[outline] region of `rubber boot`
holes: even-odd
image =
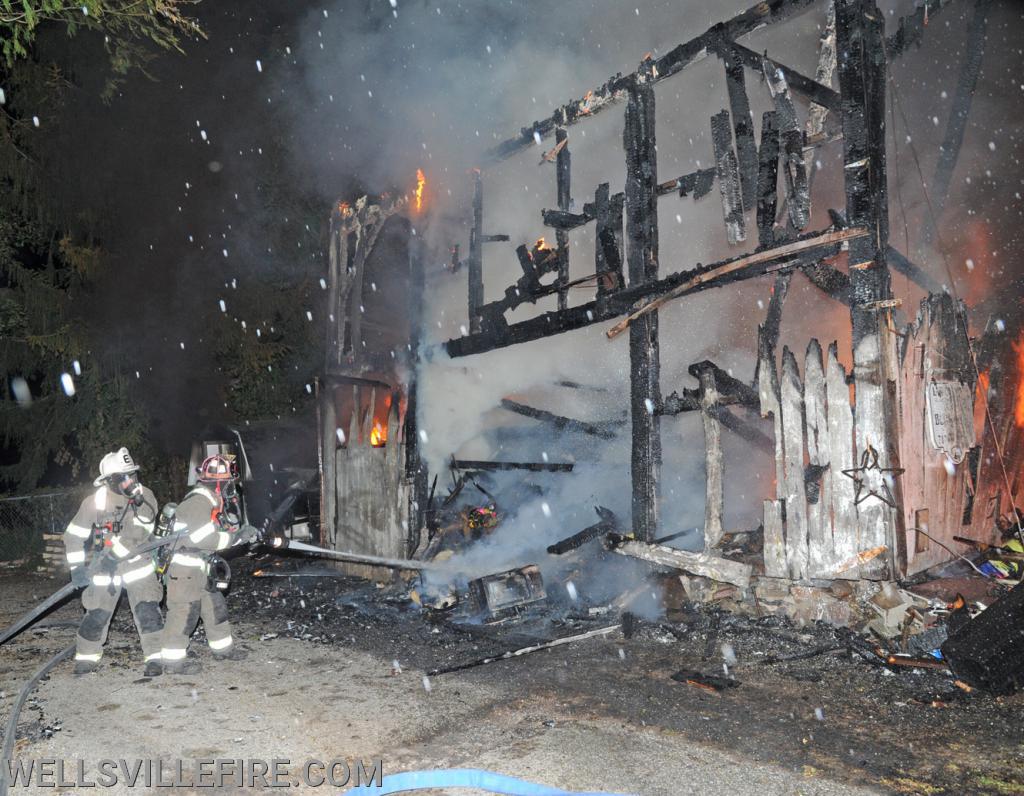
[[[199,673],[202,669],[201,662],[194,660],[185,659],[178,661],[167,661],[163,662],[162,667],[163,673],[167,674],[190,675]]]
[[[76,661],[73,671],[73,675],[82,675],[95,672],[99,667],[98,662],[92,661],[83,661]]]
[[[143,675],[146,677],[155,677],[160,676],[163,672],[163,666],[161,661],[156,659],[146,662]]]
[[[246,659],[248,655],[246,651],[233,644],[228,650],[221,652],[213,652],[212,654],[214,659],[219,660],[224,660],[237,661]]]

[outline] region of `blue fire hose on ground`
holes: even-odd
[[[442,788],[474,788],[508,796],[628,796],[623,794],[569,791],[530,782],[517,778],[479,769],[441,769],[436,770],[405,772],[383,777],[381,785],[369,788],[361,786],[348,791],[342,796],[383,796],[419,790]]]

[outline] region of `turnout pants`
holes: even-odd
[[[82,605],[86,612],[78,629],[75,660],[96,662],[100,660],[110,624],[123,590],[127,591],[128,599],[139,635],[145,661],[160,658],[161,652],[163,622],[160,607],[163,591],[150,558],[146,556],[120,562],[115,574],[95,574],[82,595]]]
[[[161,655],[165,663],[181,662],[186,656],[190,638],[202,618],[210,649],[216,655],[222,655],[230,651],[233,642],[225,598],[221,592],[207,589],[208,578],[206,560],[178,553],[174,556],[167,572],[167,612],[162,639]],[[186,559],[190,563],[181,563],[181,559]]]

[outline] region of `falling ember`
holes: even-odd
[[[375,421],[370,434],[370,445],[373,447],[384,447],[387,440],[387,431],[380,421]]]
[[[417,183],[415,191],[415,208],[417,212],[422,211],[425,183],[425,176],[422,169],[417,169],[416,175]]]
[[[1024,333],[1019,339],[1011,344],[1016,357],[1018,377],[1014,408],[1014,418],[1016,426],[1024,429]]]

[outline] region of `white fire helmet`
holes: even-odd
[[[102,459],[99,467],[100,475],[94,482],[94,486],[101,486],[111,475],[134,473],[140,469],[131,456],[126,447],[122,447],[117,451],[106,454]]]

